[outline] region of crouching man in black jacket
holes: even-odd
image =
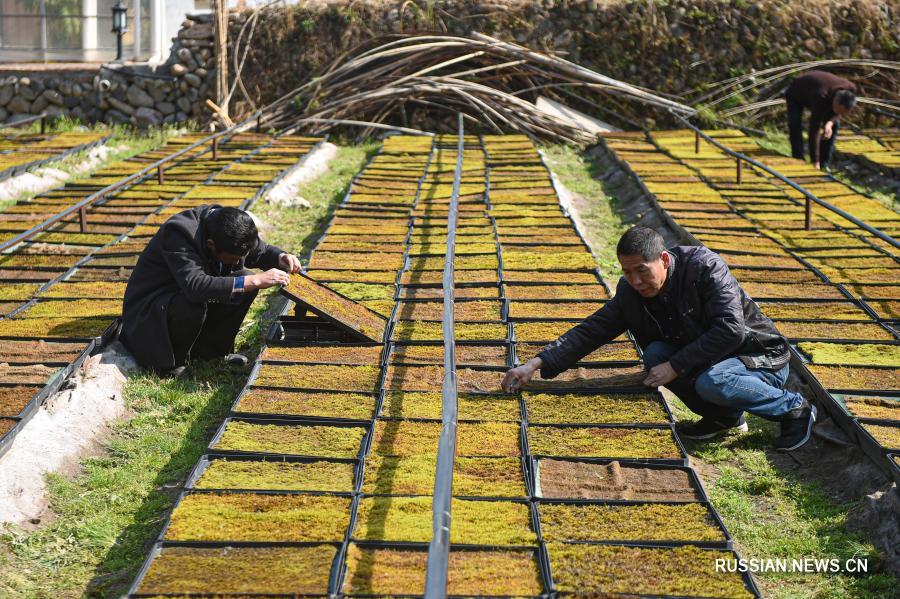
[[[552,378],[575,365],[580,359],[629,330],[640,345],[648,374],[643,384],[653,387],[666,386],[702,419],[678,433],[689,439],[708,439],[730,430],[747,431],[744,411],[781,423],[781,435],[776,442],[777,448],[790,452],[808,442],[817,411],[800,394],[784,389],[789,371],[789,345],[741,288],[719,256],[704,247],[681,246],[666,250],[661,235],[647,227],[635,227],[626,232],[617,244],[617,254],[625,275],[618,282],[616,296],[583,322],[543,349],[534,359],[507,372],[501,385],[508,393],[520,388],[540,369],[542,378]]]
[[[233,353],[235,339],[241,324],[259,290],[289,282],[289,273],[299,272],[301,265],[296,257],[262,241],[250,215],[238,209],[213,205],[204,205],[176,214],[164,223],[143,251],[129,279],[124,298],[121,340],[141,366],[167,376],[181,376],[189,359],[225,358],[228,363],[246,364],[246,357]],[[246,268],[262,268],[265,272],[255,274]]]

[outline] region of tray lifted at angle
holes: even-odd
[[[360,340],[381,343],[384,338],[386,319],[365,307],[319,283],[304,274],[293,274],[289,284],[281,289],[281,293],[298,304],[307,308],[319,316],[328,320]]]

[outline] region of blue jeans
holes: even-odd
[[[729,358],[715,364],[692,379],[677,378],[665,386],[681,399],[692,411],[702,416],[724,421],[737,420],[745,411],[770,420],[777,420],[792,409],[802,405],[803,399],[802,395],[783,389],[789,373],[788,364],[776,371],[764,369],[749,369],[737,358]],[[676,346],[657,341],[649,344],[643,351],[644,364],[647,369],[668,361],[678,350]]]

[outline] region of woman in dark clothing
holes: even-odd
[[[848,80],[826,72],[813,70],[809,71],[793,80],[785,93],[787,105],[788,122],[793,158],[804,159],[804,152],[802,132],[802,115],[805,108],[810,112],[808,131],[808,140],[810,160],[818,168],[826,168],[831,156],[840,125],[839,119],[850,111],[856,104],[856,86]]]
[[[203,205],[177,214],[164,223],[143,251],[129,279],[124,298],[121,340],[141,366],[171,376],[180,376],[188,359],[226,358],[230,362],[247,362],[243,356],[232,354],[237,332],[259,289],[288,283],[289,273],[299,272],[300,264],[296,257],[260,240],[254,221],[245,211],[215,205]],[[246,268],[262,268],[265,272],[255,274]]]

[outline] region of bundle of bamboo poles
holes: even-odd
[[[496,132],[521,132],[537,139],[581,145],[592,142],[595,138],[568,119],[549,114],[537,108],[534,101],[540,95],[590,109],[614,121],[638,125],[650,108],[691,117],[696,111],[679,101],[601,74],[558,57],[538,52],[476,32],[469,38],[442,35],[390,36],[376,39],[338,59],[322,73],[263,109],[263,124],[276,128],[294,127],[315,135],[352,124],[363,138],[378,128],[391,127],[409,131],[416,127],[439,130],[442,118],[451,122],[459,112],[473,128]]]

